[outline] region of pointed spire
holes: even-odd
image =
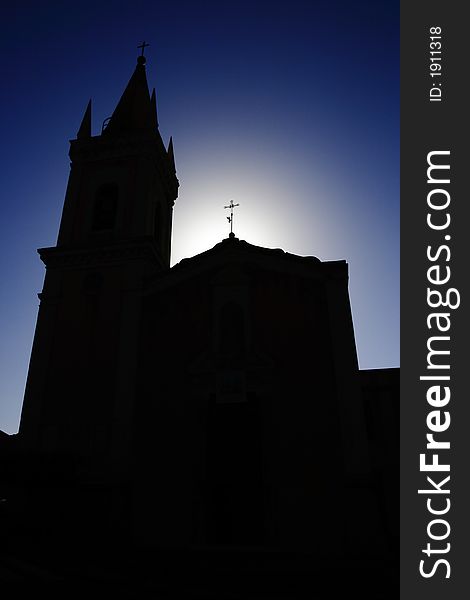
[[[148,86],[146,77],[145,66],[146,61],[144,56],[139,56],[135,70],[110,119],[107,126],[102,133],[105,135],[111,135],[125,133],[130,133],[148,131],[155,131],[154,119]]]
[[[174,152],[173,145],[172,136],[171,136],[169,141],[167,153],[170,161],[170,164],[174,172],[176,172],[175,162],[174,157]]]
[[[154,128],[157,129],[158,127],[158,119],[156,101],[156,97],[155,88],[153,88],[153,89],[150,101],[151,103],[151,115],[154,122]]]
[[[87,138],[91,137],[91,99],[90,99],[84,114],[81,124],[77,133],[77,139]]]

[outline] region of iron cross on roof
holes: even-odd
[[[144,56],[144,52],[145,48],[149,46],[151,44],[147,44],[144,40],[141,44],[142,45],[137,46],[138,49],[142,49],[141,54],[141,56]]]
[[[227,219],[231,226],[230,237],[234,237],[233,230],[233,211],[234,207],[239,206],[239,203],[235,204],[234,205],[233,200],[230,200],[230,204],[226,206],[224,206],[224,209],[230,209],[230,215]]]

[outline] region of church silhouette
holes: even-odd
[[[172,139],[166,148],[158,129],[155,90],[149,94],[143,48],[135,69],[111,117],[104,122],[100,135],[92,135],[91,100],[70,149],[71,168],[56,247],[38,250],[46,270],[18,435],[0,437],[2,480],[3,580],[17,586],[33,584],[38,589],[98,591],[122,597],[189,598],[337,598],[347,590],[368,598],[397,597],[398,481],[398,369],[359,371],[348,291],[347,261],[325,261],[252,245],[231,234],[212,248],[170,267],[172,212],[179,190]]]

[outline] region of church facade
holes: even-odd
[[[396,493],[393,479],[397,465],[397,369],[359,372],[348,291],[348,264],[344,261],[324,262],[250,244],[232,235],[203,253],[170,267],[172,212],[178,191],[172,140],[166,148],[158,130],[155,91],[150,95],[142,55],[116,108],[99,135],[92,136],[90,103],[70,149],[71,169],[56,247],[38,250],[46,268],[19,432],[14,442],[23,475],[11,486],[27,514],[25,529],[39,536],[60,535],[66,529],[68,537],[125,540],[150,548],[243,548],[316,553],[321,558],[387,556],[396,539]],[[41,470],[40,482],[30,471]]]

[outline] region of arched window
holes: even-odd
[[[245,380],[246,376],[244,366],[246,346],[245,316],[243,308],[237,303],[230,301],[222,306],[219,313],[218,326],[218,340],[217,349],[218,353],[217,390],[216,399],[217,403],[237,403],[246,401],[246,387]]]
[[[111,230],[115,227],[118,199],[118,186],[115,184],[105,184],[98,189],[95,198],[92,226],[92,231],[100,231]]]
[[[219,323],[219,352],[223,355],[229,357],[241,356],[245,350],[245,321],[242,307],[234,302],[229,302],[223,306],[220,312]]]
[[[161,236],[162,214],[161,205],[157,202],[155,205],[154,227],[154,233],[157,238]]]

